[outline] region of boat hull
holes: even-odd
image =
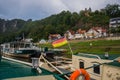
[[[12,58],[15,59],[24,61],[29,62],[31,62],[31,54],[22,54],[10,53],[3,53],[3,56],[6,57]]]

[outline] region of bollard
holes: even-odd
[[[32,58],[32,67],[33,69],[38,71],[38,73],[42,73],[42,72],[39,67],[39,58],[34,58],[36,57]]]
[[[32,68],[33,68],[37,69],[39,66],[39,58],[32,58]]]

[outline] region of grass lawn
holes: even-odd
[[[69,41],[69,43],[74,54],[81,52],[82,53],[88,53],[97,54],[95,53],[100,54],[104,54],[105,52],[109,52],[111,54],[120,54],[120,40],[100,40],[88,41],[72,40],[74,41]],[[67,44],[58,48],[59,49],[67,49],[67,50],[66,54],[71,54],[70,50]],[[41,44],[38,46],[43,47],[53,48],[51,44],[49,43],[45,44]]]

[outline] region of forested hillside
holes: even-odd
[[[92,11],[92,9],[91,8],[83,10],[81,10],[78,14],[77,12],[63,11],[62,12],[58,14],[54,14],[44,19],[40,20],[32,21],[32,19],[27,20],[27,21],[19,19],[15,19],[11,20],[0,19],[0,43],[11,41],[15,40],[15,38],[20,37],[24,34],[24,37],[27,38],[33,38],[34,41],[37,41],[42,38],[47,39],[49,34],[59,33],[59,34],[63,35],[66,31],[71,29],[72,30],[76,30],[80,28],[83,29],[87,30],[91,28],[91,27],[95,27],[95,26],[99,27],[103,27],[107,29],[108,29],[109,25],[109,19],[112,18],[116,17],[120,17],[120,5],[117,4],[111,5],[108,4],[106,7],[100,10]]]

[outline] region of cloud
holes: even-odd
[[[52,14],[58,13],[64,10],[69,10],[66,5],[63,4],[61,0],[0,0],[0,15],[4,15],[9,17],[7,18],[13,18],[11,17],[16,18],[22,18],[27,19],[31,18],[36,19],[43,18]]]
[[[73,0],[75,1],[71,0],[62,0],[65,5],[73,12],[76,11],[74,12],[79,12],[80,10],[84,10],[86,8],[90,8],[88,7],[92,8],[93,11],[96,10],[104,8],[107,4],[114,4],[115,3],[120,4],[120,0]]]
[[[49,15],[61,12],[63,10],[68,10],[68,8],[59,0],[32,0],[29,2],[29,0],[21,0],[21,8],[19,14],[20,15],[24,16],[26,13],[26,18],[28,16],[28,17],[32,16],[30,17],[34,16],[38,17],[39,15],[40,18],[46,16],[44,15]],[[29,3],[27,3],[28,1]],[[29,15],[27,15],[28,13]]]
[[[98,0],[100,1],[96,0],[0,0],[0,18],[4,18],[11,19],[15,18],[30,19],[30,18],[36,20],[34,19],[39,19],[44,18],[53,14],[55,14],[59,13],[64,10],[68,10],[72,12],[79,12],[81,10],[85,10],[83,9],[91,7],[93,11],[94,10],[95,10],[103,8],[107,5],[105,4],[110,4],[115,3],[120,4],[120,1],[118,0]]]

